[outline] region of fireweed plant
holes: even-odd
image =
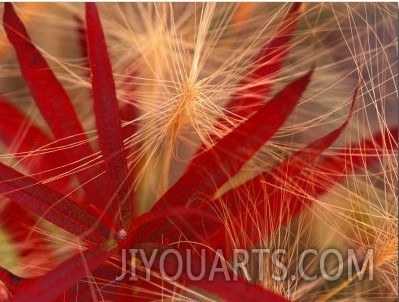
[[[397,14],[395,4],[174,3],[94,4],[5,4],[3,10],[3,29],[1,33],[0,160],[0,301],[145,301],[166,300],[189,301],[320,301],[335,300],[384,301],[397,299]],[[237,250],[244,265],[236,267]],[[329,250],[337,251],[326,258],[322,253]],[[269,249],[270,254],[252,252]],[[55,56],[57,44],[63,51]]]

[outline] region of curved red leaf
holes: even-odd
[[[128,171],[119,114],[118,103],[116,95],[111,65],[107,51],[104,35],[95,3],[86,3],[86,10],[87,33],[88,53],[91,70],[94,105],[94,113],[95,113],[101,151],[104,158],[109,186],[114,194],[110,208],[110,216],[121,219],[118,227],[127,229],[128,224],[134,215],[134,207],[133,202],[130,196],[130,190],[128,180]]]

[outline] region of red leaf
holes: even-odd
[[[31,282],[26,286],[21,287],[18,291],[18,293],[12,301],[52,301],[63,294],[64,291],[75,285],[78,281],[87,275],[93,270],[102,264],[117,251],[117,247],[115,245],[109,248],[95,247],[87,250],[74,256],[60,265],[49,273],[33,282]]]
[[[241,168],[268,140],[282,125],[295,107],[310,80],[313,70],[297,80],[288,85],[249,119],[225,137],[211,149],[196,158],[185,173],[160,199],[153,207],[152,212],[162,211],[170,207],[178,205],[194,206],[195,196],[213,196],[219,187],[223,185],[230,177],[238,172]],[[146,237],[153,232],[147,232],[142,236]],[[165,229],[160,228],[156,236]],[[159,226],[157,225],[152,229],[154,230]]]
[[[304,148],[296,152],[270,170],[259,175],[240,186],[229,191],[220,198],[212,202],[211,209],[217,213],[226,213],[228,210],[228,217],[231,217],[231,223],[239,225],[243,222],[248,215],[248,208],[257,207],[262,215],[267,217],[269,224],[274,226],[277,230],[279,226],[279,220],[281,216],[281,208],[285,206],[281,204],[281,200],[274,199],[275,204],[271,204],[271,199],[267,194],[273,191],[277,191],[274,194],[278,196],[289,187],[297,175],[316,161],[320,156],[340,135],[347,125],[352,115],[357,94],[355,92],[352,104],[347,120],[337,129],[311,143]],[[206,219],[187,219],[179,224],[175,223],[174,227],[163,228],[162,240],[168,240],[172,242],[179,239],[180,233],[175,230],[184,229],[184,235],[191,239],[196,238],[202,242],[216,248],[221,248],[227,241],[226,235],[228,231],[221,220],[216,223]],[[255,242],[255,236],[259,236],[259,231],[254,229],[252,234],[250,226],[245,228],[246,234],[241,237],[247,241],[249,237]],[[207,200],[198,205],[199,210],[206,211],[210,206]],[[261,221],[262,217],[255,218]],[[248,200],[252,201],[248,205]]]
[[[110,188],[115,194],[112,202],[111,217],[119,216],[121,220],[118,228],[126,228],[131,219],[134,215],[134,206],[130,196],[128,178],[128,171],[119,114],[111,65],[107,51],[105,40],[97,9],[95,3],[86,3],[87,38],[89,59],[91,69],[94,104],[94,113],[95,113],[101,151],[104,158]]]
[[[31,178],[23,175],[15,170],[1,163],[0,164],[0,193],[5,196],[10,198],[10,200],[40,216],[67,231],[79,237],[87,238],[87,240],[97,243],[102,240],[107,239],[110,235],[110,231],[99,223],[99,219],[95,218],[84,211],[76,204],[63,195],[51,189]]]
[[[281,127],[297,104],[310,79],[313,70],[287,86],[247,121],[242,124],[224,138],[209,151],[193,160],[192,167],[179,180],[156,204],[153,208],[153,211],[164,209],[171,205],[182,204],[185,200],[186,202],[195,194],[200,194],[213,195],[219,187],[225,183],[230,177],[238,172],[241,168],[276,132]]]
[[[18,58],[22,75],[40,111],[57,140],[68,138],[72,143],[76,143],[77,146],[69,149],[65,154],[71,162],[79,163],[82,158],[89,158],[94,155],[88,143],[86,142],[87,138],[74,110],[68,95],[57,79],[47,63],[41,54],[32,43],[24,26],[18,17],[10,3],[5,3],[3,20],[4,24],[4,28],[8,38],[14,47]],[[106,191],[107,187],[91,181],[93,177],[87,170],[83,170],[81,173],[77,174],[84,189],[87,190],[87,196],[92,200],[106,205],[109,195]]]
[[[398,133],[398,128],[390,130],[388,133],[375,135],[371,140],[365,140],[358,145],[354,145],[349,148],[337,153],[337,155],[329,156],[323,159],[310,171],[303,172],[293,179],[289,180],[289,187],[278,188],[279,182],[274,183],[275,186],[266,184],[264,185],[269,186],[269,191],[263,188],[267,192],[267,196],[252,194],[251,198],[258,197],[256,209],[256,213],[268,213],[267,217],[268,221],[264,221],[264,218],[260,217],[259,224],[266,223],[265,227],[262,231],[262,235],[266,236],[271,233],[276,229],[290,221],[311,205],[313,199],[329,191],[331,187],[357,171],[371,166],[377,162],[382,152],[381,147],[385,141],[388,150],[398,149],[392,137],[397,137]],[[227,234],[219,230],[208,238],[209,242],[216,246],[225,245],[227,238]],[[259,238],[259,231],[251,233],[249,229],[246,229],[244,241],[251,242],[256,242]],[[233,196],[230,194],[229,206],[234,208]],[[245,214],[233,220],[237,222],[244,218]],[[294,190],[299,187],[302,191]],[[233,213],[239,211],[233,209]],[[251,192],[256,192],[251,188]]]
[[[357,90],[356,90],[347,120],[337,129],[309,144],[304,148],[299,150],[274,167],[270,170],[261,174],[238,187],[229,191],[213,203],[212,207],[217,211],[229,211],[229,217],[232,217],[231,223],[234,225],[242,224],[248,214],[248,205],[244,205],[239,201],[247,201],[248,191],[250,195],[251,206],[255,205],[258,213],[262,213],[261,217],[257,217],[261,223],[264,219],[267,215],[268,232],[262,233],[264,237],[273,231],[269,228],[278,229],[281,225],[282,221],[286,222],[295,216],[296,207],[291,214],[291,209],[289,205],[290,195],[295,195],[295,193],[291,193],[290,187],[297,186],[298,176],[307,168],[316,162],[321,155],[332,145],[341,134],[348,124],[352,115],[357,95]],[[215,226],[212,228],[208,227],[207,230],[210,234],[208,240],[212,245],[219,246],[227,242],[227,233],[225,229]],[[247,228],[247,234],[243,241],[254,242],[259,239],[259,230],[251,230]]]

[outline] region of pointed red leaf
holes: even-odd
[[[105,262],[117,251],[117,246],[114,245],[108,248],[94,247],[76,255],[62,263],[60,265],[44,276],[19,289],[18,294],[14,297],[13,301],[23,302],[24,301],[53,301],[63,294],[66,290],[75,285],[82,278],[90,274],[90,272]]]
[[[217,190],[221,186],[232,176],[236,174],[241,168],[276,132],[281,127],[295,107],[310,80],[313,70],[287,86],[247,121],[242,124],[224,138],[211,149],[207,152],[193,160],[192,168],[187,171],[172,188],[167,191],[156,204],[153,208],[153,211],[164,209],[171,205],[185,204],[194,194],[200,194],[213,195]]]
[[[153,207],[152,212],[162,211],[172,206],[180,205],[193,206],[193,202],[198,202],[201,198],[195,198],[195,196],[213,196],[219,187],[223,185],[231,176],[236,174],[241,168],[269,139],[282,125],[295,107],[310,80],[313,70],[292,83],[288,85],[271,100],[264,105],[259,111],[216,144],[213,148],[194,159],[190,167],[185,173],[160,199]],[[147,236],[153,232],[147,232],[142,236]],[[157,224],[153,229],[157,229]],[[159,228],[158,235],[161,230]]]
[[[20,206],[25,208],[42,217],[65,230],[79,237],[87,238],[87,240],[97,243],[102,240],[107,239],[110,235],[110,231],[105,227],[99,223],[99,219],[95,218],[84,211],[77,205],[66,197],[31,178],[20,173],[4,164],[0,163],[0,194],[4,195]]]
[[[388,150],[397,150],[397,145],[394,140],[398,134],[398,129],[394,128],[387,133],[375,135],[372,139],[366,140],[357,145],[354,145],[334,155],[326,157],[316,164],[314,168],[310,171],[306,171],[289,180],[284,187],[279,187],[280,181],[267,183],[269,177],[266,177],[265,187],[259,192],[264,192],[266,196],[250,187],[251,198],[256,198],[256,213],[267,213],[267,222],[263,216],[259,217],[259,223],[264,225],[262,233],[265,237],[276,229],[290,221],[311,205],[313,199],[329,191],[330,188],[350,175],[354,174],[358,171],[371,166],[377,162],[383,150],[381,147],[385,141]],[[223,231],[219,230],[208,238],[209,242],[217,246],[228,243],[227,234]],[[254,230],[253,232],[247,228],[245,231],[245,238],[242,238],[244,242],[256,242],[259,238],[259,232]],[[229,209],[235,213],[239,211],[243,212],[243,209],[234,209],[233,194],[229,196]],[[244,213],[232,221],[238,223],[245,215]],[[300,187],[302,191],[296,189]]]
[[[217,211],[229,210],[229,217],[232,217],[231,223],[234,225],[242,222],[247,215],[247,206],[239,202],[246,200],[246,196],[250,195],[251,205],[256,205],[256,207],[263,216],[267,213],[268,226],[269,225],[276,229],[281,225],[281,220],[285,217],[294,217],[294,213],[290,214],[290,209],[287,205],[289,198],[290,187],[295,185],[298,180],[297,176],[307,168],[316,162],[323,153],[332,145],[345,129],[348,124],[353,113],[357,92],[356,90],[347,120],[338,128],[324,136],[312,142],[302,149],[297,151],[270,170],[261,174],[236,188],[229,191],[213,203],[212,207]],[[208,241],[217,246],[226,242],[226,231],[218,227],[208,228],[209,236]],[[252,231],[247,229],[248,236],[243,239],[254,243],[259,237],[258,229]],[[281,208],[287,208],[287,213],[282,214]],[[256,217],[261,221],[266,220],[262,217]],[[284,199],[276,198],[278,196],[284,196]],[[263,233],[263,235],[268,235],[268,233]]]
[[[313,164],[328,147],[338,138],[349,122],[352,115],[357,94],[355,92],[352,104],[347,120],[337,129],[309,144],[304,148],[294,153],[283,161],[270,170],[261,174],[238,187],[231,190],[226,193],[220,198],[212,202],[211,209],[217,213],[226,213],[228,210],[228,216],[232,219],[231,223],[242,224],[243,219],[248,216],[247,209],[259,203],[259,208],[267,207],[267,209],[258,211],[261,213],[270,213],[266,216],[271,225],[275,225],[278,229],[278,222],[280,215],[280,204],[271,205],[267,194],[280,188],[279,193],[287,188],[294,181],[296,176],[306,168]],[[216,223],[206,219],[187,219],[180,222],[181,223],[174,222],[174,227],[162,226],[162,240],[168,242],[173,242],[179,239],[180,234],[177,230],[184,229],[184,235],[192,239],[197,238],[203,242],[217,248],[221,247],[226,242],[226,229],[223,224],[224,222],[220,220]],[[198,208],[205,211],[210,206],[207,200],[198,203]],[[242,237],[246,239],[260,233],[256,229],[252,236],[249,225],[246,229],[248,234]],[[253,193],[247,198],[249,192]],[[247,200],[251,200],[250,206]],[[263,220],[260,216],[257,220]]]
[[[115,192],[110,211],[111,218],[117,216],[121,219],[119,228],[127,228],[128,223],[134,215],[134,206],[130,196],[128,178],[128,171],[119,114],[118,111],[118,102],[116,96],[115,87],[111,65],[107,51],[104,35],[95,3],[86,3],[86,10],[87,34],[88,51],[91,70],[94,105],[94,110],[99,138],[99,142],[101,150],[105,163],[109,185],[113,192]]]
[[[20,66],[21,73],[40,111],[54,135],[56,139],[63,139],[68,138],[68,141],[77,145],[65,152],[65,156],[68,157],[71,163],[78,163],[83,158],[89,158],[94,156],[90,146],[86,141],[87,138],[74,110],[69,97],[64,89],[57,79],[44,58],[31,41],[25,28],[21,21],[15,12],[11,3],[5,3],[3,20],[5,31],[16,52]],[[98,184],[86,169],[77,174],[82,187],[87,191],[87,196],[91,200],[101,204],[105,209],[110,193],[106,192],[107,186],[103,184]]]

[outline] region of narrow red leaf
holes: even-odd
[[[303,211],[312,204],[312,200],[328,192],[330,188],[344,179],[360,170],[370,167],[378,161],[383,149],[381,147],[385,141],[388,150],[397,150],[397,145],[394,140],[398,134],[398,129],[395,128],[384,134],[379,133],[369,140],[365,140],[358,145],[354,145],[337,153],[337,155],[328,156],[318,162],[312,170],[303,172],[288,180],[285,185],[281,188],[281,182],[275,180],[268,183],[271,178],[267,175],[263,182],[264,187],[260,192],[253,188],[260,185],[258,184],[253,187],[247,186],[251,193],[251,198],[255,198],[257,213],[268,213],[266,222],[265,217],[259,217],[259,224],[266,226],[262,231],[262,235],[266,236],[278,228],[287,223],[296,217]],[[208,238],[210,243],[215,246],[225,245],[229,241],[227,235],[224,230],[218,230]],[[237,199],[234,200],[234,195],[227,194],[225,197],[228,202],[229,208],[232,213],[243,212],[243,209],[247,213],[248,209],[243,208],[235,208]],[[246,229],[245,234],[244,242],[255,242],[259,240],[259,232]],[[238,227],[238,222],[245,217],[245,212],[232,220]]]
[[[75,112],[69,97],[64,89],[41,54],[31,41],[24,26],[14,10],[13,5],[5,2],[3,19],[5,31],[16,52],[20,66],[21,73],[40,111],[54,135],[56,139],[63,139],[68,138],[70,142],[78,144],[77,146],[69,149],[65,154],[69,159],[71,163],[77,163],[83,158],[89,158],[93,156],[91,148],[87,142],[87,138]],[[82,186],[87,192],[87,196],[91,200],[101,204],[105,209],[110,194],[106,192],[107,186],[91,180],[94,176],[84,169],[82,172],[77,175]]]
[[[153,207],[152,212],[162,211],[172,206],[180,205],[195,206],[194,202],[199,202],[197,196],[213,196],[219,187],[223,185],[229,178],[238,172],[241,168],[269,139],[282,125],[295,107],[308,84],[310,80],[313,70],[292,83],[288,85],[271,100],[264,105],[259,111],[216,144],[213,148],[199,156],[194,160],[190,167],[175,185],[168,190]],[[145,237],[153,232],[146,233],[142,235]],[[158,225],[153,227],[154,231]]]
[[[306,88],[310,80],[313,70],[287,86],[247,121],[238,127],[207,152],[193,160],[192,168],[187,171],[172,188],[165,193],[153,208],[153,211],[164,209],[171,205],[175,205],[182,204],[194,195],[197,194],[213,195],[219,187],[223,185],[229,178],[237,173],[241,168],[276,132],[284,123],[297,104],[303,92]]]
[[[49,273],[33,282],[31,282],[26,286],[20,288],[17,295],[14,297],[13,301],[23,302],[24,301],[52,301],[60,297],[68,289],[76,284],[82,278],[90,274],[90,272],[108,260],[118,249],[116,245],[105,248],[96,246],[74,256],[61,264]]]
[[[258,213],[268,213],[267,218],[271,224],[278,228],[278,221],[281,214],[279,210],[283,205],[279,204],[271,205],[267,194],[279,188],[279,193],[287,188],[294,181],[296,176],[306,168],[313,164],[320,156],[341,134],[348,124],[353,112],[357,93],[355,93],[347,120],[337,129],[309,144],[304,148],[294,153],[283,161],[270,170],[261,174],[238,187],[231,190],[226,193],[220,198],[213,201],[210,206],[209,201],[202,201],[198,206],[198,210],[205,211],[210,207],[215,213],[226,213],[232,219],[231,223],[242,224],[243,219],[248,216],[247,210],[251,207],[255,207],[258,203],[263,203],[263,207],[268,207]],[[184,235],[193,240],[197,238],[203,242],[219,249],[227,241],[226,236],[226,229],[220,219],[217,223],[206,219],[186,219],[179,222],[174,222],[174,228],[163,226],[162,238],[157,239],[172,242],[178,240],[181,235],[177,230],[184,229]],[[242,238],[247,239],[259,234],[258,230],[254,230],[254,234],[251,235],[250,226],[246,229],[247,235]],[[250,206],[247,200],[251,201]],[[257,218],[257,220],[262,220],[262,218]],[[251,191],[253,194],[248,195]]]
[[[290,217],[294,216],[289,213],[290,209],[287,205],[287,196],[291,186],[294,186],[298,175],[317,161],[322,154],[331,146],[342,133],[347,126],[353,113],[358,89],[354,94],[352,103],[349,114],[345,122],[338,128],[324,136],[312,142],[302,149],[297,151],[270,170],[261,174],[236,188],[230,190],[212,204],[212,207],[217,211],[229,211],[229,217],[232,217],[231,223],[234,225],[243,220],[247,213],[247,206],[239,202],[248,200],[244,196],[248,196],[248,192],[253,192],[250,196],[251,204],[256,206],[260,213],[267,213],[268,225],[273,226],[274,229],[278,229],[281,224],[281,220],[286,215]],[[218,246],[226,242],[226,230],[216,226],[207,228],[209,236],[208,241]],[[247,228],[248,234],[244,240],[251,242],[255,242],[259,234],[258,230],[251,231]],[[286,208],[288,213],[282,214],[281,208]],[[278,196],[284,196],[284,199],[274,198]],[[260,216],[260,221],[265,220]]]
[[[92,242],[97,243],[102,240],[106,239],[110,236],[110,232],[105,226],[101,225],[99,220],[88,214],[72,201],[63,195],[51,189],[30,177],[26,176],[11,168],[1,163],[0,164],[0,194],[4,195],[20,206],[42,217],[65,230],[79,237],[83,237]]]
[[[91,70],[94,105],[94,110],[98,132],[101,151],[104,158],[109,185],[112,191],[115,192],[110,211],[111,217],[117,216],[121,219],[119,228],[126,228],[131,219],[134,215],[134,207],[133,202],[130,196],[128,178],[128,170],[126,160],[125,149],[123,143],[123,137],[118,110],[118,102],[116,96],[115,87],[111,65],[107,51],[104,35],[95,3],[86,3],[87,38],[89,59]]]
[[[130,122],[135,120],[139,116],[137,108],[131,103],[135,102],[134,98],[131,96],[136,89],[138,87],[131,82],[132,77],[137,75],[135,69],[126,75],[121,87],[119,89],[123,91],[123,95],[124,103],[120,102],[119,107],[119,114],[122,122]],[[86,29],[84,22],[77,14],[74,18],[77,24],[77,32],[78,36],[79,48],[81,55],[84,60],[84,67],[89,69],[87,40],[87,36]],[[134,135],[137,129],[137,125],[134,123],[130,123],[122,127],[123,135],[123,141]],[[129,147],[126,147],[127,159],[128,161],[130,155],[135,153],[136,145],[131,144]],[[135,158],[129,161],[136,162]],[[130,172],[133,176],[135,173]]]

